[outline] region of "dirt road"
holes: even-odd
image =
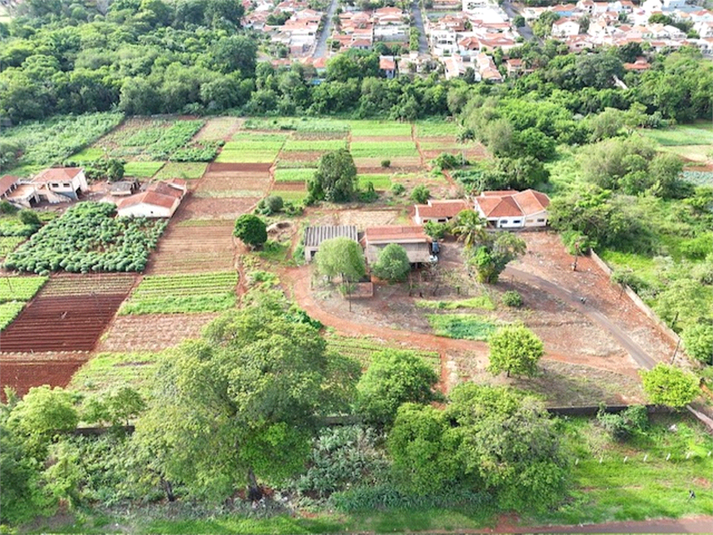
[[[504,273],[517,281],[538,287],[557,297],[586,316],[610,334],[631,356],[640,367],[650,369],[658,363],[650,356],[620,328],[605,315],[593,307],[592,302],[595,296],[579,295],[561,286],[537,276],[508,266]],[[586,302],[581,302],[583,297]]]

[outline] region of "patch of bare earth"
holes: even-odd
[[[116,352],[157,351],[178,345],[182,340],[200,337],[203,327],[220,315],[216,313],[202,313],[200,314],[155,314],[132,316],[118,316],[102,339],[97,350],[101,352]]]
[[[207,197],[203,198],[192,197],[183,203],[176,215],[174,215],[174,219],[178,221],[182,221],[190,219],[213,219],[234,220],[241,215],[250,212],[256,206],[260,199],[260,195],[253,197],[227,198],[211,198]]]

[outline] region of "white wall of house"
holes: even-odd
[[[529,228],[546,227],[548,220],[548,215],[547,210],[539,213],[528,216],[525,218],[524,227]]]
[[[119,208],[117,212],[119,216],[158,218],[170,218],[177,208],[181,201],[177,198],[171,208],[167,208],[147,203],[140,203],[123,208]]]
[[[511,217],[489,218],[487,222],[492,222],[496,228],[520,228],[524,227],[525,216],[517,216],[515,217]]]

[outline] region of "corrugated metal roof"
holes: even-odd
[[[345,237],[358,242],[358,233],[356,225],[340,225],[338,226],[327,226],[307,227],[305,230],[305,234],[304,243],[305,247],[318,247],[323,241],[339,237]]]

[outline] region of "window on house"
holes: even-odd
[[[545,219],[540,218],[542,219],[537,219],[537,222],[540,223],[545,222]]]
[[[71,187],[71,183],[64,183],[61,185],[65,188],[69,188]]]
[[[521,220],[514,220],[513,219],[512,224],[521,224]]]
[[[55,188],[59,188],[61,187],[60,183],[50,183],[50,187]]]

